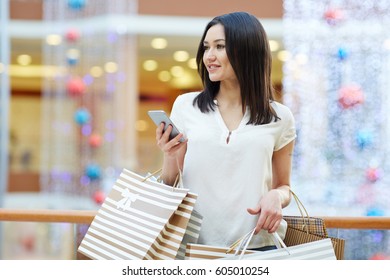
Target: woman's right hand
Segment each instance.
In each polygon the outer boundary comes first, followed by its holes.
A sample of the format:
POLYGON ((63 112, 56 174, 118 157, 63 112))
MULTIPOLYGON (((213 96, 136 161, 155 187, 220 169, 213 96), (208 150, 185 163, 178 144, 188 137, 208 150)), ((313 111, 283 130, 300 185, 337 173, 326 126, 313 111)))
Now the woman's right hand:
POLYGON ((161 177, 164 183, 172 186, 176 180, 178 173, 183 170, 184 156, 186 152, 187 146, 187 139, 182 142, 178 141, 184 136, 181 132, 175 137, 169 141, 169 136, 172 130, 172 126, 168 126, 165 132, 163 132, 165 124, 161 123, 156 130, 156 135, 157 145, 164 154, 163 166, 162 171, 161 177))
POLYGON ((165 127, 164 123, 162 123, 157 127, 156 132, 156 137, 157 145, 164 154, 165 157, 172 158, 177 157, 180 153, 181 152, 185 151, 186 146, 187 144, 187 140, 183 134, 184 133, 179 133, 177 136, 170 140, 169 141, 169 136, 172 130, 172 126, 170 124, 164 133, 164 125, 165 127), (185 141, 182 142, 178 141, 182 138, 185 138, 185 141))

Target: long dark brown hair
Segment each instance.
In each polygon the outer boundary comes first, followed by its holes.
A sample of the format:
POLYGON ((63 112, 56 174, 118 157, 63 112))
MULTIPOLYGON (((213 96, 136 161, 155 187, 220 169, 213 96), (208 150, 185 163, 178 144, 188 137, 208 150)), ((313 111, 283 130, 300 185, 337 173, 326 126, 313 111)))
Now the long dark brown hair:
POLYGON ((215 106, 214 100, 220 88, 220 81, 214 82, 210 80, 206 67, 203 62, 204 48, 204 42, 206 34, 211 27, 217 24, 221 24, 224 28, 226 47, 226 53, 239 82, 243 111, 244 112, 247 105, 250 110, 250 118, 247 124, 262 125, 278 119, 276 114, 271 107, 270 102, 274 100, 274 91, 271 81, 271 77, 272 57, 267 36, 265 31, 259 20, 254 16, 245 12, 235 12, 216 17, 207 24, 199 44, 196 60, 198 67, 198 72, 202 80, 204 89, 194 100, 194 106, 197 105, 203 113, 214 111, 215 106))

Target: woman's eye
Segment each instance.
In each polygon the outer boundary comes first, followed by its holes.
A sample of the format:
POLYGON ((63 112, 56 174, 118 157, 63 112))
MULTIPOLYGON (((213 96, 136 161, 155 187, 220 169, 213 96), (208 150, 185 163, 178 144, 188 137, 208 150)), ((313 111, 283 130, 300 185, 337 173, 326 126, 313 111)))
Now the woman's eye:
POLYGON ((217 49, 224 49, 225 47, 225 45, 217 45, 217 49))
POLYGON ((209 48, 209 46, 203 46, 204 51, 205 50, 208 50, 209 48))

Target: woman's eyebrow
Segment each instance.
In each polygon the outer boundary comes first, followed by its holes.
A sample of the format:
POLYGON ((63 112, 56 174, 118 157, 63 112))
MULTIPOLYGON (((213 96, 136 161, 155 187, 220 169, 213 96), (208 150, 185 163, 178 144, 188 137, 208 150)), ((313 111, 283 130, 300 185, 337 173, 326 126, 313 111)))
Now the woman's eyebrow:
MULTIPOLYGON (((217 43, 222 41, 225 41, 225 39, 217 39, 212 42, 217 43)), ((208 41, 204 40, 206 41, 203 41, 204 44, 208 44, 208 41)))

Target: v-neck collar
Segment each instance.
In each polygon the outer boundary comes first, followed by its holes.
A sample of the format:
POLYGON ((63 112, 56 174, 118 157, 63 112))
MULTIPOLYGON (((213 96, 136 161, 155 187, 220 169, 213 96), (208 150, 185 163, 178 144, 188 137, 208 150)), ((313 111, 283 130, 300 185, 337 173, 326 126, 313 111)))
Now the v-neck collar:
POLYGON ((215 116, 219 125, 222 129, 224 132, 231 133, 235 132, 239 130, 246 125, 246 124, 249 120, 249 107, 246 108, 245 113, 240 122, 237 128, 233 130, 229 130, 224 120, 223 119, 219 109, 216 105, 215 116))

